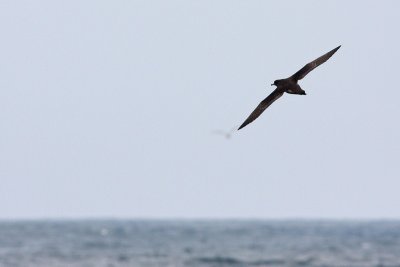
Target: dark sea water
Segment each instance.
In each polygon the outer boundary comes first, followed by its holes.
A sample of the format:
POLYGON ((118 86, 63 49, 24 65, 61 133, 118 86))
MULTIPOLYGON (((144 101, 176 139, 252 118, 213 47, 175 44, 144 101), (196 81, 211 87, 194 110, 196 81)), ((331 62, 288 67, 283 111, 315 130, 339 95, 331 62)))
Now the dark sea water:
POLYGON ((284 266, 346 266, 369 267, 400 266, 400 222, 393 221, 353 222, 323 221, 117 221, 96 221, 0 221, 0 266, 26 267, 33 266, 110 266, 178 266, 197 266, 201 267, 222 266, 269 266, 273 267, 284 266))

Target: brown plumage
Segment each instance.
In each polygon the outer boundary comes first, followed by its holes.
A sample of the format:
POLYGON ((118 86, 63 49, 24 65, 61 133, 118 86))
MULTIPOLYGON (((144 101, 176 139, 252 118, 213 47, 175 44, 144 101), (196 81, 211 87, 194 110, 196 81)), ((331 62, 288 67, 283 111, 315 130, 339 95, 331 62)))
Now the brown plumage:
POLYGON ((278 87, 267 97, 262 101, 238 129, 239 130, 244 127, 248 124, 252 122, 261 115, 264 111, 268 107, 285 93, 293 94, 306 95, 305 91, 298 85, 298 81, 304 78, 307 74, 320 65, 328 60, 341 46, 339 46, 334 49, 311 62, 307 64, 293 75, 288 78, 274 81, 273 85, 278 87))

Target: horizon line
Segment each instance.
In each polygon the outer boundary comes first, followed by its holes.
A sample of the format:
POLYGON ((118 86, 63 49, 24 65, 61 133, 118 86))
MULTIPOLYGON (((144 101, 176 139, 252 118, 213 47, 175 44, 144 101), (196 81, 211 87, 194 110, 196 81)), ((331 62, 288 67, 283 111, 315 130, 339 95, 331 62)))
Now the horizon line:
POLYGON ((319 217, 293 216, 271 217, 237 217, 231 216, 224 217, 202 216, 185 217, 185 216, 164 217, 160 216, 62 216, 58 217, 54 216, 38 216, 36 217, 0 217, 0 222, 25 221, 167 221, 171 222, 178 221, 182 222, 199 221, 207 222, 208 221, 241 221, 245 222, 258 221, 262 222, 263 221, 267 222, 276 221, 323 221, 346 222, 360 222, 383 221, 400 221, 400 217, 386 217, 382 216, 378 217, 319 217))

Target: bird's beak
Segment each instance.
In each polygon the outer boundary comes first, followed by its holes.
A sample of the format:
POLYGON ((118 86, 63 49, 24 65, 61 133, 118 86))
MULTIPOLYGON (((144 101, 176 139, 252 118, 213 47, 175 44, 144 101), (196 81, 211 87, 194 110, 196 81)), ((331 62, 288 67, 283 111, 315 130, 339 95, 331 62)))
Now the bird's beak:
POLYGON ((272 87, 274 84, 271 84, 272 87))

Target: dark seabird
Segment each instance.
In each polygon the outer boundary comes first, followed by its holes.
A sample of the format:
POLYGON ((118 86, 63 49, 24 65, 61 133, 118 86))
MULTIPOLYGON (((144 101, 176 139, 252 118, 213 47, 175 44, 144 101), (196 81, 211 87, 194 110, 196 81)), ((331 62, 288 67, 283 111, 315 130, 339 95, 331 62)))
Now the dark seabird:
POLYGON ((311 62, 307 64, 293 75, 290 77, 285 79, 275 80, 271 86, 274 85, 278 87, 267 97, 262 101, 238 129, 239 130, 255 120, 257 118, 275 101, 282 96, 285 92, 291 94, 306 95, 305 91, 298 85, 298 81, 304 78, 307 74, 320 65, 328 60, 341 46, 339 46, 334 49, 311 62))

